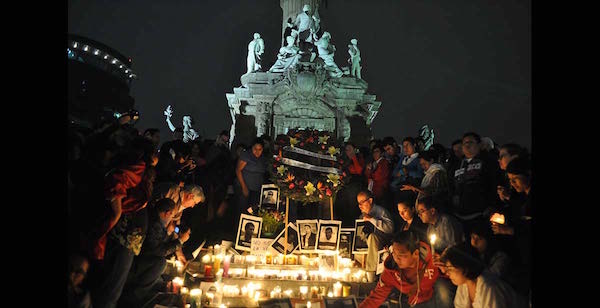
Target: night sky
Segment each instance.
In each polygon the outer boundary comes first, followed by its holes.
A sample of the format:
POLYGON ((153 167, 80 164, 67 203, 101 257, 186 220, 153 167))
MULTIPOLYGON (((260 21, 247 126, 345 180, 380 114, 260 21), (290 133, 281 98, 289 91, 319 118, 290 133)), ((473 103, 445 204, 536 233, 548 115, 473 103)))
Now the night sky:
MULTIPOLYGON (((428 124, 435 129, 436 141, 448 145, 467 131, 474 131, 499 143, 516 142, 531 148, 531 1, 504 0, 500 1, 395 0, 382 1, 347 0, 323 0, 320 9, 321 27, 332 34, 332 42, 337 48, 335 59, 338 66, 345 66, 348 55, 346 46, 351 38, 357 38, 362 58, 362 78, 370 84, 367 91, 383 103, 371 128, 378 139, 391 134, 398 139, 417 135, 422 124, 428 124)), ((240 86, 240 77, 246 70, 247 45, 255 32, 259 32, 265 41, 263 68, 268 69, 275 61, 280 44, 282 12, 278 0, 152 1, 121 0, 117 1, 68 1, 68 32, 99 41, 116 49, 133 60, 133 69, 140 78, 133 81, 131 93, 142 116, 136 127, 142 130, 151 127, 161 128, 162 142, 171 138, 162 112, 169 103, 174 107, 173 123, 180 126, 183 114, 191 114, 195 120, 194 128, 204 137, 213 138, 221 129, 229 130, 231 122, 225 94, 240 86)))

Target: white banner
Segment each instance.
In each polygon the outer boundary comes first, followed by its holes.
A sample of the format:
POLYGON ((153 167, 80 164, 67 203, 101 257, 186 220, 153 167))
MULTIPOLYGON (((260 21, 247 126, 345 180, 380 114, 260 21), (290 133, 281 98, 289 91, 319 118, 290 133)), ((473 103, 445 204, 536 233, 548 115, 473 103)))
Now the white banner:
POLYGON ((327 155, 316 153, 302 149, 298 148, 293 148, 289 146, 286 146, 282 149, 284 150, 301 154, 313 157, 315 157, 328 160, 337 161, 337 157, 329 155, 327 155))
POLYGON ((325 173, 331 173, 341 175, 342 171, 338 169, 331 167, 325 167, 317 166, 306 163, 291 159, 287 158, 281 158, 281 161, 283 164, 310 170, 319 171, 325 173))

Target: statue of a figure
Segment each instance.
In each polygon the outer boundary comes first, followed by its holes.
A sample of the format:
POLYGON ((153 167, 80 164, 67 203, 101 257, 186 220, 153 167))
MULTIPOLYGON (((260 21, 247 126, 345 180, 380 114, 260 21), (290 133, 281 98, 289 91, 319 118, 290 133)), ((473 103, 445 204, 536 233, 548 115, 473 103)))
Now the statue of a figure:
POLYGON ((329 32, 324 32, 322 36, 315 44, 318 50, 319 56, 325 63, 324 67, 329 73, 331 77, 340 77, 344 74, 339 68, 334 61, 334 52, 337 50, 333 44, 330 44, 331 36, 329 32))
POLYGON ((308 3, 303 6, 303 12, 297 15, 294 25, 298 28, 298 44, 301 53, 311 53, 313 47, 312 46, 315 41, 315 34, 317 31, 315 21, 320 22, 318 16, 314 17, 311 13, 311 7, 308 3))
POLYGON ((428 125, 423 125, 420 130, 419 134, 421 138, 422 138, 424 143, 423 146, 423 150, 425 151, 427 150, 433 145, 434 141, 434 130, 429 128, 428 125))
MULTIPOLYGON (((193 122, 191 116, 185 115, 183 118, 183 141, 187 143, 189 141, 194 140, 200 136, 196 132, 192 127, 193 122)), ((174 132, 176 128, 172 123, 170 119, 171 119, 173 110, 170 104, 164 112, 165 117, 166 115, 166 121, 171 131, 174 132)))
POLYGON ((248 45, 247 68, 247 73, 255 72, 261 69, 261 56, 264 52, 264 42, 259 33, 254 33, 254 38, 248 45))
POLYGON ((361 59, 360 55, 360 51, 357 45, 357 39, 351 39, 351 44, 348 45, 348 53, 350 54, 350 58, 349 61, 351 65, 351 70, 350 74, 355 77, 359 79, 363 79, 361 77, 361 68, 360 63, 361 59))
POLYGON ((287 46, 281 47, 277 56, 278 60, 275 63, 269 70, 269 72, 282 72, 290 67, 291 67, 297 63, 300 57, 299 51, 298 47, 294 45, 294 37, 288 35, 286 38, 287 46))

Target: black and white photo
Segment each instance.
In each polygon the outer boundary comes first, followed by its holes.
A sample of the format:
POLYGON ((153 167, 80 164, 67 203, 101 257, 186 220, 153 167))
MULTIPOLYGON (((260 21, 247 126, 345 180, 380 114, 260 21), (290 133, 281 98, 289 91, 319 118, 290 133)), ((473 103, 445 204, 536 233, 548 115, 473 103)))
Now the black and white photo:
POLYGON ((319 225, 318 220, 297 220, 296 223, 300 237, 300 251, 308 251, 308 252, 316 250, 317 234, 319 225))
POLYGON ((287 228, 288 232, 287 244, 285 238, 285 228, 280 233, 275 239, 271 245, 272 248, 279 253, 284 254, 284 246, 285 248, 285 254, 290 254, 295 251, 298 247, 299 243, 298 237, 298 231, 295 225, 290 221, 287 228))
POLYGON ((274 184, 265 184, 261 186, 261 196, 260 200, 259 207, 263 209, 279 210, 279 188, 274 184))
POLYGON ((245 214, 241 214, 239 222, 237 235, 235 249, 250 251, 251 249, 251 242, 252 238, 259 238, 262 225, 262 217, 258 217, 250 215, 245 214))
POLYGON ((319 223, 319 231, 317 243, 317 250, 330 250, 335 251, 338 249, 339 241, 339 236, 341 229, 341 221, 331 220, 320 220, 319 223))
POLYGON ((340 233, 339 250, 339 255, 344 258, 350 258, 352 257, 352 253, 354 237, 355 229, 353 228, 342 228, 340 233))
POLYGON ((372 229, 372 225, 369 221, 362 219, 356 219, 355 222, 355 230, 353 248, 352 250, 353 254, 366 254, 368 250, 367 238, 370 233, 370 229, 372 229))

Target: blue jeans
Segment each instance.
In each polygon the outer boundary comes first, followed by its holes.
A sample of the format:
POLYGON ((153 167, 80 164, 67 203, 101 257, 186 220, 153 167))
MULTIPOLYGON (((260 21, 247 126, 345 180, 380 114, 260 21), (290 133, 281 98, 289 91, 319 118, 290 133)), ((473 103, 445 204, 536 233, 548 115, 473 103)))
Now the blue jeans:
POLYGON ((109 237, 107 241, 103 273, 99 284, 92 294, 93 307, 98 308, 115 308, 124 286, 134 258, 134 253, 116 241, 109 237))

